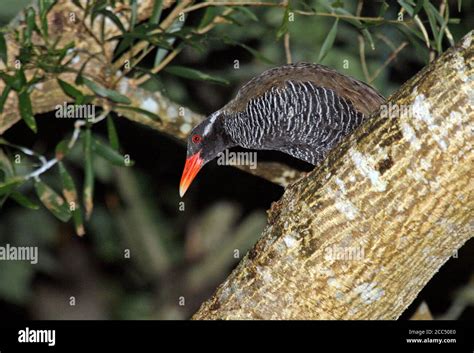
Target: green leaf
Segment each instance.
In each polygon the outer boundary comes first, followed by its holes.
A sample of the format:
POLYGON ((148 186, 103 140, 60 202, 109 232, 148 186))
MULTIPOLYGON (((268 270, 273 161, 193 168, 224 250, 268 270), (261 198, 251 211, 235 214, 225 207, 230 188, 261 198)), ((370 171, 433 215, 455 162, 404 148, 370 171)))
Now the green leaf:
POLYGON ((70 148, 69 147, 69 141, 68 139, 64 139, 57 144, 55 150, 55 158, 60 161, 61 160, 63 159, 65 155, 69 152, 70 148))
POLYGON ((50 10, 52 7, 56 2, 56 0, 39 0, 39 14, 41 25, 42 33, 47 39, 48 35, 48 26, 47 15, 50 10))
POLYGON ((101 10, 105 9, 107 6, 107 1, 103 0, 99 0, 94 2, 88 1, 88 2, 86 6, 92 5, 90 9, 90 26, 93 27, 95 20, 99 14, 101 10))
POLYGON ((361 31, 364 37, 365 38, 369 45, 372 50, 375 50, 375 47, 373 39, 371 34, 369 30, 367 29, 362 29, 362 31, 361 31))
POLYGON ((161 19, 161 14, 162 10, 163 0, 155 0, 154 3, 152 13, 149 20, 150 23, 155 24, 159 23, 160 17, 161 19))
POLYGON ((35 11, 32 7, 28 7, 25 14, 26 28, 24 32, 24 37, 26 44, 27 45, 31 45, 31 39, 33 31, 36 29, 36 24, 35 19, 36 15, 35 11))
POLYGON ((71 203, 72 203, 76 204, 78 199, 77 192, 74 182, 71 176, 67 170, 62 162, 58 163, 60 175, 62 182, 63 190, 62 192, 64 197, 68 204, 70 210, 71 203))
POLYGON ((413 12, 413 16, 417 15, 419 12, 423 7, 425 0, 417 0, 416 3, 416 5, 413 12))
MULTIPOLYGON (((449 6, 447 6, 445 10, 445 17, 444 21, 443 18, 440 26, 440 30, 437 37, 436 38, 436 44, 439 49, 442 50, 442 42, 448 22, 449 16, 449 6)), ((454 45, 451 40, 449 40, 450 44, 450 45, 454 45)))
POLYGON ((92 148, 93 148, 93 152, 115 165, 120 166, 129 166, 133 165, 133 162, 126 162, 124 156, 111 147, 105 144, 94 138, 92 148))
POLYGON ((70 84, 58 78, 57 80, 59 85, 65 94, 75 99, 78 104, 82 104, 80 103, 84 98, 84 94, 79 90, 70 84))
POLYGON ((413 6, 407 3, 406 1, 402 0, 398 0, 398 2, 403 9, 412 17, 414 17, 414 10, 413 6))
POLYGON ((104 18, 109 18, 118 28, 122 33, 126 32, 126 30, 121 21, 113 12, 106 9, 102 9, 102 10, 98 12, 100 14, 104 16, 104 18))
POLYGON ((85 174, 84 179, 83 198, 84 206, 86 214, 86 219, 89 219, 92 213, 93 207, 94 181, 93 159, 92 142, 92 136, 90 128, 85 130, 84 137, 84 170, 85 174))
POLYGON ((11 193, 9 197, 19 204, 20 205, 29 209, 35 210, 39 209, 39 205, 30 199, 26 196, 20 193, 20 192, 15 191, 11 193))
POLYGON ((282 22, 280 26, 277 31, 276 36, 277 40, 278 40, 282 37, 288 32, 289 26, 289 21, 290 7, 288 2, 288 5, 285 10, 283 17, 282 22))
POLYGON ((21 90, 25 87, 26 83, 26 79, 24 75, 23 69, 19 69, 21 70, 16 71, 16 74, 11 76, 3 72, 0 72, 0 78, 9 86, 17 92, 21 90))
POLYGON ((321 47, 320 52, 318 58, 318 62, 321 62, 327 54, 332 47, 335 39, 336 38, 338 22, 339 19, 336 19, 333 25, 326 38, 321 47))
MULTIPOLYGON (((159 47, 155 56, 154 65, 154 66, 158 66, 169 51, 170 50, 163 47, 159 47)), ((175 34, 181 30, 184 25, 185 21, 179 21, 179 19, 178 19, 176 20, 175 20, 167 31, 167 33, 174 34, 175 34)), ((166 41, 168 45, 172 46, 174 43, 176 39, 176 37, 171 37, 166 40, 166 41)))
POLYGON ((45 183, 41 181, 35 181, 35 187, 36 193, 38 197, 46 208, 56 217, 61 221, 66 222, 70 219, 71 215, 67 205, 63 198, 45 183))
POLYGON ((378 17, 384 17, 384 16, 386 12, 389 7, 389 5, 384 1, 381 6, 378 14, 378 17))
POLYGON ((75 82, 76 85, 80 85, 84 84, 83 75, 84 70, 89 62, 92 58, 92 56, 88 58, 87 58, 81 66, 76 77, 75 82))
POLYGON ((118 57, 123 53, 128 50, 128 49, 133 43, 133 38, 130 36, 126 36, 120 35, 122 36, 118 36, 110 38, 110 40, 119 39, 121 39, 118 45, 115 50, 115 57, 118 57))
POLYGON ((31 102, 30 97, 27 91, 23 91, 18 94, 19 102, 19 108, 20 114, 22 118, 30 129, 34 132, 36 133, 37 131, 37 125, 33 114, 31 102))
POLYGON ((111 148, 112 148, 117 151, 119 150, 119 140, 115 125, 113 118, 109 115, 107 118, 107 129, 108 137, 111 148))
POLYGON ((6 66, 8 61, 7 48, 5 37, 3 33, 1 31, 0 34, 0 58, 4 63, 6 66))
POLYGON ((166 66, 165 71, 171 74, 181 77, 194 80, 208 81, 211 82, 224 85, 228 85, 229 83, 227 80, 204 73, 198 70, 186 67, 180 66, 166 66))
POLYGON ((136 112, 142 114, 143 114, 155 121, 161 121, 161 119, 158 115, 151 112, 150 111, 135 107, 131 106, 124 106, 120 105, 115 107, 117 108, 115 109, 122 109, 136 112))
POLYGON ((353 14, 345 9, 343 8, 333 8, 326 3, 322 2, 319 4, 322 5, 326 10, 326 11, 337 14, 346 16, 348 17, 342 17, 341 20, 346 22, 349 23, 361 31, 364 27, 361 22, 357 19, 352 18, 353 14))
POLYGON ((3 108, 6 101, 11 90, 11 87, 8 85, 6 85, 3 91, 1 96, 0 97, 0 114, 3 112, 3 108))
POLYGON ((84 77, 83 76, 83 81, 86 86, 90 88, 93 92, 102 97, 107 98, 115 102, 125 104, 130 104, 131 102, 128 97, 125 96, 113 90, 108 89, 99 84, 88 79, 84 77))
POLYGON ((219 13, 218 8, 213 6, 209 6, 205 11, 203 16, 202 17, 198 26, 198 28, 202 28, 210 24, 219 13))
MULTIPOLYGON (((442 52, 441 41, 439 41, 439 45, 438 46, 438 41, 436 41, 440 33, 439 33, 437 24, 436 15, 437 14, 439 15, 436 8, 435 8, 431 3, 428 2, 424 3, 424 9, 427 15, 431 30, 433 34, 433 38, 435 39, 436 48, 439 54, 440 53, 442 52)), ((441 32, 442 36, 443 32, 441 32)))
POLYGON ((235 6, 237 7, 232 7, 243 14, 248 18, 253 21, 257 22, 259 21, 258 18, 253 11, 252 11, 248 8, 244 6, 235 6))
MULTIPOLYGON (((5 153, 2 148, 1 150, 0 148, 0 171, 3 173, 0 173, 0 182, 5 182, 7 178, 8 179, 14 176, 14 169, 10 159, 5 153)), ((0 138, 0 142, 5 145, 9 146, 10 144, 2 138, 0 138)))
POLYGON ((16 187, 23 181, 17 178, 14 178, 14 171, 13 166, 10 160, 6 154, 0 148, 0 209, 7 198, 12 189, 16 188, 16 187))
POLYGON ((2 195, 6 194, 10 192, 18 186, 25 181, 25 179, 21 177, 14 177, 9 179, 8 179, 0 184, 0 195, 2 195))
POLYGON ((81 208, 78 199, 77 190, 74 181, 62 162, 59 162, 59 170, 63 188, 62 191, 64 197, 68 205, 69 210, 72 214, 76 232, 77 235, 81 236, 85 234, 83 222, 81 208))
POLYGON ((134 28, 137 22, 138 9, 138 5, 137 0, 130 0, 131 9, 132 11, 130 24, 130 28, 134 28))

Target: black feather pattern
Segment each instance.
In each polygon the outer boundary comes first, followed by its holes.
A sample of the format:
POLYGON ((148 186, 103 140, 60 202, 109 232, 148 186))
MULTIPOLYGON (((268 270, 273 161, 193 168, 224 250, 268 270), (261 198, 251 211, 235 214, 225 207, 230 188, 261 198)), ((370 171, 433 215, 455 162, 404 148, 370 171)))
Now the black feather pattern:
POLYGON ((293 81, 289 80, 283 88, 273 87, 262 95, 249 101, 245 110, 240 113, 230 114, 223 122, 225 131, 237 144, 245 148, 277 150, 284 152, 312 164, 316 164, 324 158, 325 154, 345 136, 354 130, 364 120, 365 116, 354 108, 351 102, 337 95, 333 90, 315 86, 312 82, 293 81))

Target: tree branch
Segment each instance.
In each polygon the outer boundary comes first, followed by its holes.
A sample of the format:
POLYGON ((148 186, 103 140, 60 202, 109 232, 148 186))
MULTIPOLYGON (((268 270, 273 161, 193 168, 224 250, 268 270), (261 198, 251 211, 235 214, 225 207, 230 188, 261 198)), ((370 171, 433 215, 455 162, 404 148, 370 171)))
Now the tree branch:
POLYGON ((474 116, 472 101, 474 66, 473 34, 472 30, 456 47, 452 48, 406 83, 389 101, 388 105, 406 109, 399 116, 393 112, 386 117, 380 115, 370 119, 328 156, 322 165, 304 178, 287 188, 282 199, 271 207, 268 223, 259 241, 211 298, 203 304, 193 319, 397 319, 437 271, 474 233, 474 201, 472 131, 474 116))
MULTIPOLYGON (((136 86, 132 80, 122 76, 113 89, 117 89, 132 101, 131 107, 141 108, 152 112, 160 116, 161 122, 152 120, 140 113, 114 107, 113 110, 130 120, 141 123, 184 142, 188 134, 194 126, 205 117, 173 102, 159 92, 150 92, 136 86)), ((85 30, 82 21, 83 11, 68 0, 59 0, 48 15, 48 20, 51 38, 59 36, 58 48, 72 41, 79 43, 75 46, 89 53, 101 53, 102 51, 91 32, 96 34, 100 33, 100 16, 98 16, 93 28, 85 30), (71 22, 70 14, 75 14, 76 20, 71 22)), ((117 42, 106 42, 104 55, 91 58, 88 54, 74 54, 74 59, 71 68, 78 71, 87 60, 89 60, 82 74, 87 76, 108 87, 122 74, 118 71, 115 76, 109 74, 113 69, 113 64, 106 61, 107 57, 111 57, 117 42)), ((62 105, 66 102, 71 102, 71 98, 65 95, 57 83, 56 77, 48 77, 45 81, 37 84, 31 95, 31 99, 34 113, 38 114, 53 111, 57 105, 62 105)), ((280 185, 285 186, 301 177, 301 172, 283 164, 262 162, 253 170, 246 166, 237 166, 241 169, 280 185)), ((15 92, 10 92, 3 111, 0 115, 0 135, 16 123, 21 120, 18 110, 18 101, 15 92)), ((19 46, 11 33, 6 35, 9 58, 9 67, 14 67, 14 61, 19 52, 19 46)), ((140 0, 138 13, 140 22, 150 15, 154 0, 140 0)), ((112 21, 106 21, 105 26, 106 39, 121 33, 112 21)), ((60 79, 73 84, 76 73, 65 73, 60 75, 60 79)), ((11 22, 10 27, 20 29, 25 26, 20 17, 11 22)), ((164 1, 164 7, 171 6, 175 1, 164 1)), ((0 93, 5 87, 4 82, 0 79, 0 93)), ((32 70, 27 70, 26 74, 29 80, 32 75, 32 70)), ((5 65, 0 60, 0 70, 5 70, 5 65)), ((123 19, 126 25, 125 18, 120 13, 116 15, 123 19)), ((104 103, 98 100, 94 104, 104 103)))

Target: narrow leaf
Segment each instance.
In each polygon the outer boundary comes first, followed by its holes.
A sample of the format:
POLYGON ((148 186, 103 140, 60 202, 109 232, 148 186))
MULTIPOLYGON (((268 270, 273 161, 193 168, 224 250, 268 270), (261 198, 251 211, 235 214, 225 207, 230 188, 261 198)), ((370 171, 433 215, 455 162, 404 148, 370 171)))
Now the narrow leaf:
POLYGON ((8 85, 7 84, 4 88, 4 89, 1 96, 0 97, 0 115, 3 111, 3 108, 6 101, 11 90, 11 87, 8 85))
POLYGON ((181 66, 169 66, 165 68, 165 71, 174 75, 185 78, 195 80, 207 81, 212 82, 219 84, 226 85, 230 83, 227 80, 207 74, 195 69, 190 68, 181 66))
POLYGON ((60 161, 61 160, 63 159, 65 155, 69 152, 69 141, 68 139, 64 139, 57 144, 55 150, 55 158, 60 161))
POLYGON ((80 85, 84 84, 83 75, 83 73, 87 65, 91 59, 93 57, 88 57, 81 66, 76 77, 75 82, 76 85, 80 85))
POLYGON ((109 18, 118 28, 122 33, 126 32, 126 30, 121 21, 113 12, 106 9, 104 9, 98 12, 105 17, 103 18, 109 18))
POLYGON ((36 15, 35 10, 31 7, 30 7, 26 9, 25 18, 26 24, 26 28, 24 32, 24 37, 26 44, 27 45, 31 45, 31 39, 33 31, 36 29, 36 25, 35 20, 36 15))
POLYGON ((77 194, 76 188, 73 180, 71 176, 67 170, 62 162, 59 162, 58 165, 63 188, 62 192, 64 197, 68 204, 69 209, 75 208, 78 199, 77 194))
POLYGON ((423 7, 425 0, 417 0, 416 3, 416 5, 414 9, 413 16, 417 15, 419 12, 423 7))
POLYGON ((249 8, 242 6, 238 6, 233 8, 235 9, 243 14, 251 20, 257 22, 258 22, 258 19, 254 12, 249 9, 249 8))
POLYGON ((159 23, 160 17, 161 19, 161 14, 162 10, 163 0, 155 0, 154 3, 152 13, 149 20, 150 23, 155 24, 159 23))
POLYGON ((0 195, 2 195, 6 194, 10 192, 15 188, 25 181, 24 178, 18 177, 13 177, 1 183, 0 184, 0 195))
POLYGON ((129 166, 133 165, 133 162, 126 162, 124 156, 111 147, 103 143, 96 139, 93 139, 93 152, 115 165, 122 166, 129 166))
POLYGON ((138 6, 137 0, 130 0, 131 10, 132 10, 130 28, 134 28, 137 22, 137 18, 138 6))
POLYGON ((35 119, 33 114, 31 102, 29 95, 27 91, 23 91, 18 94, 19 102, 19 108, 20 114, 22 118, 30 129, 36 133, 37 131, 37 127, 35 119))
POLYGON ((369 30, 366 28, 367 29, 362 29, 362 31, 361 31, 364 37, 368 43, 371 49, 374 50, 375 48, 374 42, 371 34, 369 30))
POLYGON ((70 84, 58 78, 57 80, 59 85, 65 94, 73 98, 77 101, 79 101, 83 100, 84 96, 82 92, 70 84))
POLYGON ((93 92, 102 97, 107 98, 115 102, 125 104, 130 104, 131 102, 128 97, 125 96, 113 90, 108 89, 99 84, 84 77, 83 76, 83 81, 86 86, 90 88, 93 92))
POLYGON ((16 91, 20 91, 25 83, 27 81, 23 82, 22 79, 23 77, 18 72, 14 75, 11 76, 3 72, 0 72, 0 78, 9 86, 16 91))
MULTIPOLYGON (((154 62, 154 66, 158 66, 169 51, 170 50, 163 47, 159 47, 156 54, 154 62)), ((179 19, 178 19, 176 20, 175 20, 167 31, 167 33, 174 34, 175 34, 181 30, 184 25, 185 21, 179 21, 179 19)), ((173 45, 176 39, 176 37, 169 37, 171 38, 167 38, 166 42, 171 46, 173 45)), ((210 9, 209 7, 208 10, 210 9)))
POLYGON ((201 28, 205 27, 210 24, 219 13, 217 8, 213 6, 209 6, 205 11, 203 16, 202 17, 198 26, 198 28, 201 28))
POLYGON ((277 29, 276 37, 278 41, 281 37, 282 37, 288 32, 289 26, 289 21, 290 9, 289 5, 288 5, 285 10, 283 17, 282 22, 278 30, 277 29))
MULTIPOLYGON (((2 148, 1 150, 0 148, 0 171, 3 173, 0 173, 0 182, 4 182, 7 179, 13 177, 14 173, 14 169, 12 163, 10 159, 5 153, 2 148)), ((0 138, 0 143, 4 144, 9 145, 3 138, 0 138)))
POLYGON ((35 186, 36 194, 46 208, 56 217, 62 221, 66 222, 70 219, 71 215, 68 208, 66 203, 62 197, 46 184, 41 181, 36 181, 35 186))
POLYGON ((327 54, 332 47, 337 33, 338 19, 336 19, 333 25, 326 38, 321 47, 320 52, 318 58, 318 62, 321 62, 327 54))
POLYGON ((68 205, 69 210, 72 214, 76 232, 77 235, 81 236, 85 234, 83 222, 81 208, 78 199, 77 190, 74 181, 62 162, 59 162, 59 169, 63 188, 62 192, 65 199, 68 205))
POLYGON ((389 7, 389 5, 384 1, 381 6, 378 14, 378 17, 384 17, 384 16, 386 12, 389 7))
MULTIPOLYGON (((427 15, 431 30, 433 34, 433 38, 435 39, 436 48, 438 52, 439 53, 443 52, 441 47, 436 40, 438 37, 439 33, 435 13, 437 13, 437 9, 432 5, 428 2, 424 3, 424 9, 427 15)), ((442 31, 441 34, 443 33, 442 31)))
POLYGON ((125 106, 119 105, 121 106, 116 106, 117 109, 122 109, 132 111, 145 115, 155 121, 161 121, 161 119, 158 115, 151 112, 150 111, 135 107, 131 106, 125 106))
POLYGON ((0 33, 0 58, 4 63, 6 65, 8 60, 7 49, 7 47, 5 37, 3 33, 1 31, 0 33))
POLYGON ((39 209, 39 205, 26 196, 20 193, 20 192, 15 191, 11 193, 9 197, 14 200, 14 201, 20 205, 29 209, 35 210, 39 209))
POLYGON ((48 35, 48 31, 49 33, 48 26, 47 15, 51 8, 57 0, 39 0, 39 11, 42 33, 47 39, 48 35))
POLYGON ((107 129, 108 137, 111 148, 112 148, 117 151, 119 150, 119 140, 115 125, 113 118, 109 115, 107 118, 107 129))
POLYGON ((414 16, 414 10, 413 6, 407 3, 406 1, 402 0, 398 0, 398 2, 403 9, 412 17, 414 16))

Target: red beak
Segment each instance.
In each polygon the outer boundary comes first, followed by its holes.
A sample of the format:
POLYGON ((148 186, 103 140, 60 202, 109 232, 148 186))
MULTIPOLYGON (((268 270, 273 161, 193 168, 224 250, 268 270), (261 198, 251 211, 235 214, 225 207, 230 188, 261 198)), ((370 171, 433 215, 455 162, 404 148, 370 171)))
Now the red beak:
POLYGON ((184 197, 183 196, 189 187, 195 177, 203 165, 203 160, 200 156, 200 151, 187 158, 180 183, 180 187, 179 191, 180 197, 184 197))

